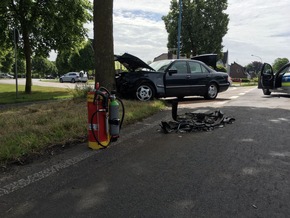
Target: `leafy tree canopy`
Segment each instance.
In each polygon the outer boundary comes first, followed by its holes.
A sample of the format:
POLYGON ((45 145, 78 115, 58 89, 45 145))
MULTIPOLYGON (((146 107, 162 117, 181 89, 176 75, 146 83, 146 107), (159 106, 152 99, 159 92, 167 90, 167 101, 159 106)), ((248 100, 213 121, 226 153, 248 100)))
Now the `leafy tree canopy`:
POLYGON ((88 40, 80 50, 74 53, 70 56, 69 63, 72 68, 78 71, 84 70, 83 71, 87 72, 94 69, 94 56, 93 45, 91 40, 88 40))
POLYGON ((48 56, 48 53, 52 50, 66 49, 75 47, 84 40, 87 30, 84 26, 85 23, 92 20, 92 6, 89 0, 75 0, 67 1, 51 0, 47 1, 39 0, 1 0, 0 5, 0 45, 11 45, 13 41, 13 29, 16 28, 19 30, 19 47, 24 53, 26 61, 26 93, 31 93, 31 58, 33 55, 48 56))
POLYGON ((274 61, 273 66, 273 68, 274 72, 278 71, 281 67, 288 63, 290 61, 286 58, 278 58, 274 61))
POLYGON ((54 63, 50 61, 46 58, 39 56, 35 56, 32 60, 32 67, 33 73, 35 73, 39 75, 41 77, 45 77, 47 75, 52 75, 56 76, 57 75, 57 71, 56 67, 54 63))
MULTIPOLYGON (((227 28, 229 20, 228 15, 223 12, 227 9, 227 0, 213 0, 209 1, 205 0, 182 0, 182 15, 181 36, 180 43, 181 53, 189 57, 190 55, 195 56, 199 54, 214 53, 220 54, 222 50, 222 38, 227 32, 228 28, 227 28)), ((178 26, 179 8, 179 4, 177 0, 171 0, 170 12, 162 18, 164 20, 166 29, 168 33, 168 42, 167 46, 169 50, 172 48, 177 48, 177 34, 178 26)))

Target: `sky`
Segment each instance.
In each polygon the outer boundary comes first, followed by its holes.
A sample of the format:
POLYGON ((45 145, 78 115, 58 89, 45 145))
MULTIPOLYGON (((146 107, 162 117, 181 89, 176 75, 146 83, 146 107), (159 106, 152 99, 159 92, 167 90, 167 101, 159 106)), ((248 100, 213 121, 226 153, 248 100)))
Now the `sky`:
MULTIPOLYGON (((274 60, 278 58, 288 58, 290 61, 290 26, 288 22, 290 21, 290 0, 228 0, 228 7, 226 11, 230 19, 227 33, 223 39, 223 51, 229 51, 229 64, 236 62, 241 65, 244 66, 254 61, 259 61, 273 64, 274 60)), ((114 54, 122 54, 126 52, 136 56, 146 62, 151 61, 156 57, 163 53, 167 53, 167 39, 168 35, 163 21, 162 16, 167 15, 170 8, 170 0, 114 0, 113 16, 114 54)), ((90 29, 88 37, 93 38, 93 24, 86 26, 90 29)))

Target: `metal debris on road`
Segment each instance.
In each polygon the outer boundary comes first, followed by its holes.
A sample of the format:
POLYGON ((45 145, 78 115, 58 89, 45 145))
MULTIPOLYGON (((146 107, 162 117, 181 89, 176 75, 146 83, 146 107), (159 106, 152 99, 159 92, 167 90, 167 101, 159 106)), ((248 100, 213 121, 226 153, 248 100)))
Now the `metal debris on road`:
MULTIPOLYGON (((162 120, 160 125, 164 133, 179 132, 187 132, 206 131, 210 131, 217 127, 224 127, 226 123, 227 124, 232 124, 235 120, 235 118, 231 117, 227 117, 219 110, 218 110, 211 113, 186 113, 182 115, 173 114, 172 118, 173 116, 174 121, 168 121, 170 122, 163 121, 162 120)), ((175 111, 172 112, 175 113, 175 111)))

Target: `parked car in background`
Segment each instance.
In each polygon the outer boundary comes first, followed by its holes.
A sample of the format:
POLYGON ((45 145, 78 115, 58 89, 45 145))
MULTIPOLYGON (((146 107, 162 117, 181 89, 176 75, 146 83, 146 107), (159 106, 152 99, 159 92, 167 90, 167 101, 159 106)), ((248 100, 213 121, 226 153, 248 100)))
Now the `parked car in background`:
POLYGON ((79 72, 70 72, 68 73, 67 73, 60 77, 59 81, 62 83, 65 82, 69 82, 73 83, 78 82, 87 82, 88 80, 87 73, 79 72))
POLYGON ((277 92, 286 93, 290 94, 290 63, 288 63, 282 67, 276 72, 274 72, 272 67, 269 63, 264 63, 262 67, 262 69, 258 79, 258 88, 263 90, 264 95, 269 95, 273 92, 277 92))
POLYGON ((215 99, 219 93, 227 90, 230 84, 228 78, 228 74, 221 72, 217 72, 202 62, 195 60, 181 59, 177 59, 164 60, 153 62, 149 65, 148 65, 138 58, 132 55, 126 53, 120 56, 115 54, 115 61, 119 61, 124 66, 128 69, 128 72, 123 72, 117 73, 115 78, 118 93, 125 96, 132 96, 142 101, 147 101, 156 97, 175 97, 182 98, 186 96, 203 96, 207 99, 215 99))
POLYGON ((45 79, 55 79, 55 76, 48 74, 50 75, 45 75, 45 79))
POLYGON ((13 78, 15 77, 7 73, 0 73, 0 78, 14 79, 13 78))

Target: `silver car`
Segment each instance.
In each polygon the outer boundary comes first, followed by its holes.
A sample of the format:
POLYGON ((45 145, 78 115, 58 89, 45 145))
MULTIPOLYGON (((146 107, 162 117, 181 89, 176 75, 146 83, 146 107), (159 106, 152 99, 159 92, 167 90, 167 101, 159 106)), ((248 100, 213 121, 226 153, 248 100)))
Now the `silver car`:
POLYGON ((7 73, 0 73, 0 78, 5 78, 12 79, 15 78, 11 75, 7 73))
POLYGON ((68 73, 67 73, 60 77, 59 81, 62 83, 65 82, 69 82, 73 83, 78 82, 87 82, 88 80, 87 74, 82 72, 70 72, 68 73))

